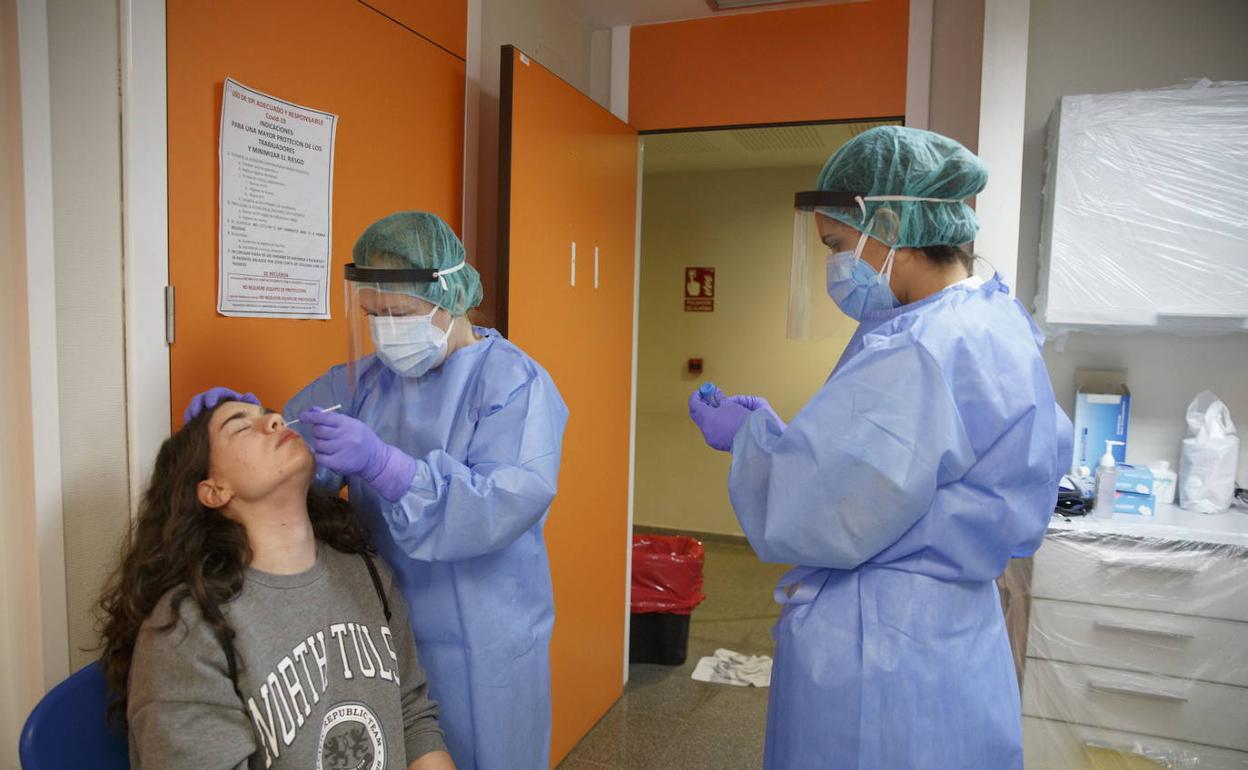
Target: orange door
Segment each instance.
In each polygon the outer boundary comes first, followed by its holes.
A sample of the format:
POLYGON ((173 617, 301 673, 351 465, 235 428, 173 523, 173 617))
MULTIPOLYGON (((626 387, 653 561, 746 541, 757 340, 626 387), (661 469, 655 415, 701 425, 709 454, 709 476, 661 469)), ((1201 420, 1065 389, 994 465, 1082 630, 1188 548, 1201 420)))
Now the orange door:
POLYGON ((356 237, 370 222, 399 209, 428 209, 460 228, 465 64, 463 60, 390 17, 356 0, 275 0, 258 3, 241 0, 181 0, 167 3, 169 223, 170 280, 175 289, 176 327, 171 353, 171 384, 174 426, 191 395, 217 383, 254 391, 267 404, 277 409, 302 386, 347 356, 341 276, 356 237), (333 177, 331 321, 230 318, 216 314, 218 185, 218 147, 223 81, 228 76, 249 87, 301 105, 338 115, 333 177))
POLYGON ((621 695, 623 682, 626 560, 629 540, 627 517, 638 133, 536 62, 511 47, 504 47, 502 59, 500 177, 500 283, 506 292, 505 321, 508 336, 548 369, 570 409, 558 494, 545 527, 555 591, 555 624, 551 655, 554 718, 551 759, 556 765, 621 695), (573 285, 572 244, 576 244, 575 281, 573 285))

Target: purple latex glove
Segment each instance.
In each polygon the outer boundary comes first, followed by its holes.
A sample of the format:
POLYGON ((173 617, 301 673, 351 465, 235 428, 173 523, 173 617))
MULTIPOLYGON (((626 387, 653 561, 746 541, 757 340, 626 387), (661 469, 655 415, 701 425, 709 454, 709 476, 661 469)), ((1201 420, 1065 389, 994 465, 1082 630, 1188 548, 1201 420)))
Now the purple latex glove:
POLYGON ((260 406, 260 402, 253 393, 239 393, 227 387, 217 386, 197 394, 193 397, 185 410, 183 415, 184 423, 188 423, 204 411, 215 408, 221 401, 226 400, 240 401, 260 406))
POLYGON ((774 417, 782 428, 787 427, 785 422, 780 418, 765 398, 757 396, 745 395, 736 395, 728 398, 729 401, 736 403, 740 405, 751 412, 762 410, 774 417))
POLYGON ((689 412, 692 419, 702 432, 706 443, 713 448, 722 451, 730 451, 734 436, 750 415, 750 410, 731 399, 724 398, 722 392, 716 392, 720 397, 720 405, 716 407, 704 403, 698 391, 694 391, 689 400, 689 412))
POLYGON ((399 500, 409 488, 416 472, 416 461, 404 452, 383 442, 367 424, 355 418, 339 413, 312 408, 300 414, 298 419, 311 427, 313 453, 317 465, 344 476, 358 476, 373 486, 383 497, 392 502, 399 500))

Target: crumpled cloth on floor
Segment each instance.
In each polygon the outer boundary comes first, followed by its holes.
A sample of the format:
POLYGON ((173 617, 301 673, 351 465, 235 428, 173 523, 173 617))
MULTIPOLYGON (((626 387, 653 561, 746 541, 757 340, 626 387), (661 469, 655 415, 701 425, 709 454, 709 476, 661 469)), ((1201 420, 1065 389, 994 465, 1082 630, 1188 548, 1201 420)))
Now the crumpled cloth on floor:
POLYGON ((692 674, 693 680, 738 686, 769 687, 772 669, 772 658, 764 655, 749 656, 722 648, 716 650, 715 655, 701 658, 692 674))

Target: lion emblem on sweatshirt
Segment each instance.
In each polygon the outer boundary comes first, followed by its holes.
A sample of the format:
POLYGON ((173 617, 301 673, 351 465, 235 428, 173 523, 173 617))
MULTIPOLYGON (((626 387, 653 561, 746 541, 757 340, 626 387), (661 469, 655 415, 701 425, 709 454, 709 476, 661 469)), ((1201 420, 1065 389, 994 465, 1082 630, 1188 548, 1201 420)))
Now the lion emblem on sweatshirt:
POLYGON ((327 712, 322 722, 320 734, 320 751, 318 755, 317 770, 384 770, 386 763, 384 735, 379 721, 370 709, 362 703, 347 702, 336 705, 327 712))

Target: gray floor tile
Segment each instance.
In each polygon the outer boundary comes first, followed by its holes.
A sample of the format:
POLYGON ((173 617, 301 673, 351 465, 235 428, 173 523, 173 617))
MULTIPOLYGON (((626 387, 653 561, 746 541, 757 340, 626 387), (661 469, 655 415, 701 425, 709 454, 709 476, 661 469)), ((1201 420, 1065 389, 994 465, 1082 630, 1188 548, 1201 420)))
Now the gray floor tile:
POLYGON ((623 699, 575 749, 570 758, 624 768, 656 767, 656 760, 664 756, 664 747, 670 744, 674 737, 680 735, 684 729, 682 721, 650 714, 643 710, 631 708, 623 699))
POLYGON ((711 695, 711 688, 705 683, 695 681, 691 678, 693 658, 691 653, 690 663, 676 670, 666 667, 637 664, 631 667, 630 680, 626 693, 628 708, 661 717, 684 719, 702 705, 711 695))
POLYGON ((634 663, 630 668, 630 680, 620 700, 559 766, 560 770, 700 770, 743 770, 761 767, 768 690, 696 682, 689 677, 699 658, 721 647, 752 655, 773 653, 774 645, 770 633, 780 610, 771 597, 775 584, 788 567, 761 563, 747 546, 707 542, 703 587, 708 599, 691 616, 687 664, 676 667, 634 663))
POLYGON ((559 770, 620 770, 619 766, 611 764, 603 764, 586 760, 578 759, 571 755, 559 764, 559 770))
MULTIPOLYGON (((724 618, 726 619, 709 620, 691 625, 689 634, 690 656, 695 655, 695 647, 699 656, 712 654, 716 648, 725 647, 741 652, 740 646, 760 621, 756 620, 724 618)), ((771 623, 771 618, 765 618, 760 622, 771 623)))

